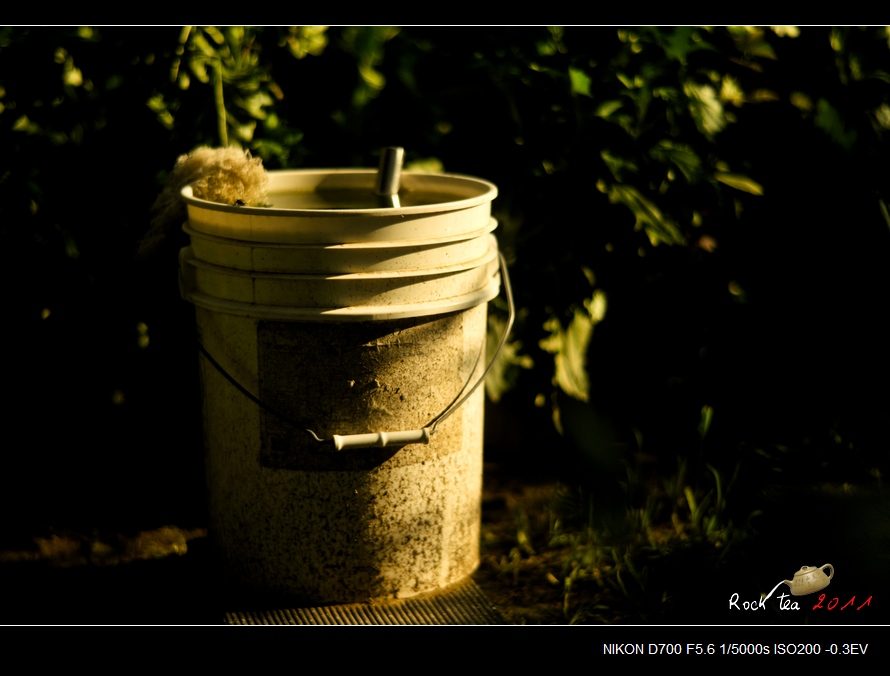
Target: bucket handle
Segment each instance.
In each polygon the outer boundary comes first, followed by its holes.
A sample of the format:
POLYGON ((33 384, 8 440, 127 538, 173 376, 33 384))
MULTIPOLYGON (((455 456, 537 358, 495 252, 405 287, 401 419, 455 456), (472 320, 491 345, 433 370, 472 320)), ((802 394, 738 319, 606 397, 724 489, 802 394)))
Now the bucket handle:
MULTIPOLYGON (((397 432, 385 432, 345 435, 333 435, 332 440, 337 451, 348 449, 374 447, 399 446, 415 443, 429 444, 431 435, 435 433, 437 426, 455 412, 477 389, 483 382, 497 359, 508 338, 515 319, 515 306, 505 258, 502 253, 498 251, 500 273, 503 281, 508 307, 508 316, 505 329, 494 355, 481 376, 463 397, 457 396, 452 404, 422 429, 397 432)), ((307 430, 318 442, 324 442, 313 431, 307 430)))
MULTIPOLYGON (((428 444, 439 424, 455 412, 478 388, 482 384, 501 352, 511 331, 515 318, 515 306, 505 258, 498 250, 499 268, 505 291, 508 307, 508 317, 504 331, 494 355, 482 375, 462 397, 460 393, 447 408, 422 429, 405 431, 368 433, 345 435, 333 435, 331 440, 322 439, 311 429, 305 429, 319 443, 332 443, 336 451, 373 447, 401 446, 417 443, 428 444)), ((306 428, 302 424, 277 411, 252 394, 230 375, 209 353, 199 339, 198 346, 200 351, 211 364, 238 390, 261 408, 293 426, 306 428)), ((467 390, 465 385, 461 392, 467 390)))

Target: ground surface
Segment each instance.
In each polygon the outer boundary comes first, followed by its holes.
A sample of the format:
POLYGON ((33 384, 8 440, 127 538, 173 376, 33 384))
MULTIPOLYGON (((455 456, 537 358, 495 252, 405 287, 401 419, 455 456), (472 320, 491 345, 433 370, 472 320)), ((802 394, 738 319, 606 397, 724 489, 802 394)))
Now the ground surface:
MULTIPOLYGON (((240 609, 241 598, 214 586, 213 558, 206 529, 163 526, 124 533, 99 529, 91 531, 35 526, 32 536, 0 537, 0 624, 219 624, 226 612, 240 609)), ((474 580, 510 624, 565 624, 561 587, 546 576, 551 568, 558 570, 559 562, 548 560, 549 566, 536 559, 522 565, 527 571, 518 577, 503 570, 501 559, 508 561, 516 540, 516 514, 528 514, 546 532, 545 512, 557 488, 552 482, 531 486, 492 470, 491 480, 486 480, 483 508, 483 556, 474 580)))
MULTIPOLYGON (((568 492, 557 481, 522 477, 508 467, 488 462, 485 472, 481 563, 473 578, 509 624, 886 624, 888 587, 884 574, 890 562, 890 501, 886 491, 778 491, 763 494, 765 514, 749 537, 736 543, 727 556, 710 542, 685 536, 683 524, 649 527, 649 543, 624 550, 609 546, 591 547, 582 527, 559 524, 568 492), (819 566, 826 562, 838 567, 824 603, 837 596, 834 608, 811 609, 818 596, 800 598, 801 610, 780 612, 777 604, 763 612, 745 613, 727 607, 733 592, 741 593, 739 601, 754 600, 804 565, 819 566)), ((242 607, 245 601, 217 584, 206 528, 152 525, 126 532, 35 528, 34 535, 0 538, 0 624, 220 624, 225 613, 242 607)))

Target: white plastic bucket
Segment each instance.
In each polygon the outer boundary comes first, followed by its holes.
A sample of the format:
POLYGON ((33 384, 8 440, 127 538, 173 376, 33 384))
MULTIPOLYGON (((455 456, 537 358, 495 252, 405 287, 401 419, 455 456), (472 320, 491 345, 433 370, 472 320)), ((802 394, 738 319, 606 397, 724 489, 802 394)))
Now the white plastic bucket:
POLYGON ((182 296, 196 305, 211 530, 227 570, 255 590, 286 594, 308 603, 342 603, 400 598, 445 587, 464 578, 477 567, 479 553, 484 387, 469 391, 485 374, 486 303, 499 292, 500 276, 490 208, 497 188, 479 178, 402 173, 401 208, 373 207, 374 170, 270 172, 270 208, 228 206, 197 200, 185 189, 192 244, 180 253, 182 296))

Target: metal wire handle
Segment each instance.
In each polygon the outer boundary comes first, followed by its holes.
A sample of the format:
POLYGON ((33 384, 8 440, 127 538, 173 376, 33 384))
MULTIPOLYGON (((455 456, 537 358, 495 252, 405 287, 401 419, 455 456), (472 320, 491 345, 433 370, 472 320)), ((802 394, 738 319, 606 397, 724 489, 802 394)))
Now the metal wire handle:
MULTIPOLYGON (((269 406, 245 388, 218 363, 198 340, 198 348, 208 361, 238 390, 261 408, 286 423, 295 427, 304 429, 317 441, 324 444, 333 443, 334 449, 338 451, 349 449, 376 447, 399 446, 416 443, 428 444, 439 424, 453 414, 478 388, 484 381, 501 352, 511 331, 515 318, 515 307, 505 257, 498 250, 499 268, 504 287, 508 305, 508 316, 504 332, 492 359, 481 376, 467 392, 465 385, 448 407, 423 428, 416 430, 345 435, 334 435, 328 440, 323 439, 301 422, 294 420, 269 406)), ((477 363, 484 349, 483 344, 477 363)))
MULTIPOLYGON (((422 429, 398 432, 384 432, 349 435, 333 435, 332 440, 337 451, 352 448, 399 446, 415 443, 430 444, 430 438, 435 432, 439 424, 449 417, 469 398, 483 382, 496 361, 510 333, 515 317, 515 307, 505 257, 498 251, 500 269, 508 305, 508 316, 505 329, 494 355, 482 375, 462 397, 456 399, 441 413, 422 429)), ((308 430, 317 441, 323 441, 312 430, 308 430)))

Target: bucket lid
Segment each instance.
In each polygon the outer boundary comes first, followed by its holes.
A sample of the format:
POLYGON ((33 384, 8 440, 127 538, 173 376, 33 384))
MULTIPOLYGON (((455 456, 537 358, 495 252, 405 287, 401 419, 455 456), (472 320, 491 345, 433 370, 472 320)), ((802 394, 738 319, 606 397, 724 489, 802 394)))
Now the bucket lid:
POLYGON ((484 229, 465 235, 417 240, 385 242, 378 241, 340 244, 299 244, 264 242, 247 242, 197 232, 187 224, 182 228, 190 236, 194 257, 212 264, 236 269, 265 272, 316 273, 338 273, 416 270, 422 268, 434 268, 475 260, 484 254, 488 247, 486 236, 496 228, 498 222, 492 217, 484 229))
POLYGON ((404 172, 401 177, 400 208, 379 208, 374 192, 377 171, 370 169, 306 170, 269 172, 268 208, 219 204, 194 197, 191 186, 184 187, 181 194, 188 207, 190 227, 201 233, 245 241, 305 244, 333 244, 355 242, 417 240, 458 236, 475 232, 486 226, 490 217, 490 204, 497 195, 496 185, 478 178, 453 174, 431 174, 404 172))

